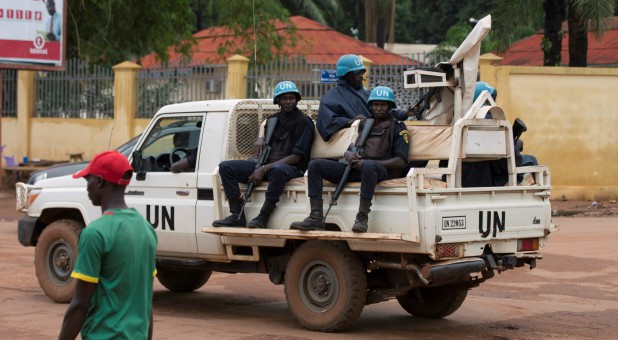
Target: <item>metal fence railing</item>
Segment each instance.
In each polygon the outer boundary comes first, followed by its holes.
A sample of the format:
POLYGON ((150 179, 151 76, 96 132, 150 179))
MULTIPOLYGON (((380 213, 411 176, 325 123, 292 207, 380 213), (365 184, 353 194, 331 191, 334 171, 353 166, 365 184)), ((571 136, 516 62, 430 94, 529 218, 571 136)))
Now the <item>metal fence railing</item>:
POLYGON ((225 85, 227 74, 227 65, 195 65, 186 59, 175 65, 164 64, 159 67, 147 68, 141 70, 137 75, 139 92, 137 118, 151 118, 159 108, 165 105, 182 102, 191 101, 221 99, 225 99, 225 85))
POLYGON ((113 95, 114 77, 112 68, 93 65, 88 65, 84 60, 72 59, 66 62, 66 71, 37 72, 36 79, 36 92, 35 117, 74 118, 89 118, 108 119, 113 118, 113 107, 114 99, 113 95))
POLYGON ((2 83, 0 86, 2 89, 2 117, 16 117, 17 107, 17 70, 6 69, 8 70, 0 70, 2 73, 2 83))
POLYGON ((277 83, 286 80, 294 82, 299 90, 303 99, 318 99, 334 85, 334 83, 321 83, 321 72, 328 70, 336 70, 335 64, 314 63, 301 56, 294 56, 288 58, 263 65, 251 66, 248 71, 247 78, 247 98, 272 98, 273 89, 277 83))
MULTIPOLYGON (((282 60, 263 65, 251 66, 248 71, 247 78, 247 98, 271 98, 274 87, 280 81, 289 80, 294 82, 301 93, 303 99, 314 99, 319 100, 327 91, 333 87, 335 83, 322 83, 322 71, 336 71, 336 64, 314 63, 301 56, 293 56, 282 60)), ((398 105, 402 109, 414 104, 423 95, 423 90, 403 90, 403 71, 413 67, 422 67, 433 66, 442 60, 429 53, 418 53, 408 56, 400 64, 378 65, 372 65, 369 77, 370 89, 379 85, 388 86, 396 93, 398 105)))
MULTIPOLYGON (((93 66, 76 59, 67 61, 66 71, 36 72, 36 92, 35 117, 82 118, 113 118, 114 94, 114 72, 110 67, 93 66)), ((150 118, 162 106, 180 102, 219 99, 225 99, 225 86, 227 79, 227 65, 195 65, 187 59, 173 65, 163 63, 160 67, 144 68, 137 74, 138 89, 138 107, 136 118, 150 118)), ((315 63, 301 56, 293 56, 264 65, 253 65, 249 68, 247 76, 247 98, 271 98, 274 87, 279 81, 288 80, 295 82, 304 99, 318 100, 330 89, 334 86, 333 82, 324 81, 324 77, 336 69, 335 64, 315 63)), ((442 60, 428 53, 420 53, 408 57, 398 64, 384 65, 373 65, 368 79, 370 89, 379 85, 390 86, 396 94, 399 108, 403 109, 414 104, 423 93, 422 90, 403 90, 403 71, 413 67, 433 66, 442 60)), ((16 117, 16 93, 17 83, 15 70, 2 70, 2 112, 4 117, 16 117)))

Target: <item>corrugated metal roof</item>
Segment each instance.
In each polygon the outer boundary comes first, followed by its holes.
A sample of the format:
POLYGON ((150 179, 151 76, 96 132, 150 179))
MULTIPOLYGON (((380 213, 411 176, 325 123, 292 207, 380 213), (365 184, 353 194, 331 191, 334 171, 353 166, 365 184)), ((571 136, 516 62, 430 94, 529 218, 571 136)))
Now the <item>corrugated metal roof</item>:
MULTIPOLYGON (((611 22, 611 28, 603 36, 602 40, 598 41, 592 32, 588 32, 588 49, 587 60, 589 66, 614 66, 618 65, 618 17, 614 17, 611 22)), ((499 63, 502 65, 543 66, 543 53, 541 49, 541 42, 544 34, 541 32, 515 43, 508 48, 503 55, 503 60, 499 63)), ((569 61, 568 48, 568 44, 569 38, 568 33, 563 37, 561 53, 563 65, 568 65, 569 61)), ((566 30, 566 21, 562 28, 566 30)))
MULTIPOLYGON (((302 55, 312 62, 335 64, 339 57, 344 54, 356 54, 361 55, 371 60, 378 65, 396 63, 404 63, 409 59, 356 39, 338 32, 331 28, 309 19, 301 16, 294 16, 289 19, 296 28, 296 34, 299 38, 294 47, 287 47, 286 52, 290 55, 302 55)), ((218 46, 223 40, 231 42, 231 46, 237 46, 242 49, 246 45, 241 39, 233 36, 230 30, 224 27, 212 27, 195 33, 194 36, 197 40, 197 45, 194 49, 192 57, 192 63, 199 64, 209 63, 214 64, 224 64, 225 60, 236 53, 227 53, 222 56, 218 54, 218 46)), ((150 55, 142 58, 142 67, 148 67, 158 65, 154 55, 150 55)), ((171 51, 169 59, 173 62, 180 59, 180 54, 171 51)), ((283 24, 278 24, 276 30, 285 35, 283 24)), ((247 51, 244 55, 249 58, 253 51, 247 51)))

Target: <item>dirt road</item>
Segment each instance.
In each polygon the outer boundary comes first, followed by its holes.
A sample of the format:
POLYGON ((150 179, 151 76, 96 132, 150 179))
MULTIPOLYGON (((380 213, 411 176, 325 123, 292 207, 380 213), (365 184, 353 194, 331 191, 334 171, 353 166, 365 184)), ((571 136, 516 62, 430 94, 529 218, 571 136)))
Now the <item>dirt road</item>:
MULTIPOLYGON (((618 332, 618 245, 618 217, 560 217, 553 220, 560 225, 561 230, 554 235, 543 252, 545 257, 534 270, 515 270, 507 272, 470 291, 467 300, 457 312, 443 320, 428 320, 411 317, 394 301, 367 306, 355 326, 347 332, 336 334, 325 334, 306 331, 296 323, 287 308, 282 286, 272 286, 266 275, 252 274, 213 274, 209 282, 197 292, 186 294, 171 293, 156 282, 154 300, 155 339, 359 339, 459 338, 534 339, 546 338, 563 339, 612 339, 618 332)), ((17 241, 16 215, 0 217, 0 339, 51 339, 56 337, 67 305, 57 304, 48 299, 39 288, 33 266, 34 247, 24 248, 17 241)))

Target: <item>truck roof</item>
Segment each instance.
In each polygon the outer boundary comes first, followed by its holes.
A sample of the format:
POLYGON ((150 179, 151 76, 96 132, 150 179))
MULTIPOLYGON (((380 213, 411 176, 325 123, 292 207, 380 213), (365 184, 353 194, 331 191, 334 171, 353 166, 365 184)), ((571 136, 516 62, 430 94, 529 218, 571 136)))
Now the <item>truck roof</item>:
MULTIPOLYGON (((228 111, 238 103, 242 101, 248 99, 229 99, 227 100, 213 100, 197 101, 173 104, 167 105, 161 108, 157 113, 157 115, 167 113, 192 112, 217 111, 228 111)), ((257 101, 261 102, 272 103, 272 99, 250 99, 253 101, 257 101)))

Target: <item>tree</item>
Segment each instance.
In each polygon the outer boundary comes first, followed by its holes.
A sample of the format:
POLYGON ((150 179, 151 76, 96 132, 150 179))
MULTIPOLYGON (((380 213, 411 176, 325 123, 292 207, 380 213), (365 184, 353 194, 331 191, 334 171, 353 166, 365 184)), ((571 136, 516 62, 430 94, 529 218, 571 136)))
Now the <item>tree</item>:
POLYGON ((286 55, 301 37, 296 36, 296 31, 289 18, 290 13, 279 1, 259 0, 248 1, 244 0, 193 0, 193 10, 196 16, 197 29, 201 29, 216 26, 228 28, 229 34, 235 39, 221 39, 213 38, 212 42, 216 45, 219 55, 231 53, 246 55, 254 62, 261 63, 267 63, 286 55))
POLYGON ((371 42, 375 42, 378 47, 383 48, 387 35, 389 43, 394 43, 395 17, 395 0, 365 0, 365 19, 366 41, 371 42))
POLYGON ((618 4, 617 0, 570 0, 568 10, 569 49, 569 66, 574 67, 587 67, 588 30, 593 31, 597 40, 601 40, 605 32, 609 29, 611 18, 618 4))
POLYGON ((280 0, 282 5, 289 11, 291 15, 300 15, 308 18, 333 28, 343 15, 340 1, 336 0, 280 0))
POLYGON ((491 0, 469 0, 465 1, 455 0, 444 0, 440 1, 430 0, 398 0, 396 4, 395 39, 397 42, 408 43, 437 44, 444 40, 448 29, 458 23, 468 23, 471 18, 481 18, 490 13, 490 4, 491 0))
MULTIPOLYGON (((500 32, 509 32, 509 26, 514 21, 526 20, 529 24, 544 16, 544 34, 541 47, 544 53, 544 66, 555 66, 561 64, 562 37, 565 33, 562 29, 562 21, 568 18, 569 44, 569 66, 587 66, 586 56, 588 48, 587 43, 587 32, 591 27, 597 39, 601 39, 603 34, 609 28, 609 21, 615 9, 618 0, 529 0, 511 1, 493 0, 492 5, 496 15, 494 22, 500 32)), ((505 39, 505 34, 498 34, 498 39, 505 39)))
POLYGON ((176 51, 187 55, 194 41, 191 35, 195 18, 190 6, 192 0, 170 0, 152 1, 130 0, 68 0, 66 31, 67 47, 66 52, 67 58, 79 58, 92 64, 113 65, 126 60, 133 60, 154 52, 161 60, 167 60, 168 48, 173 45, 176 51))

